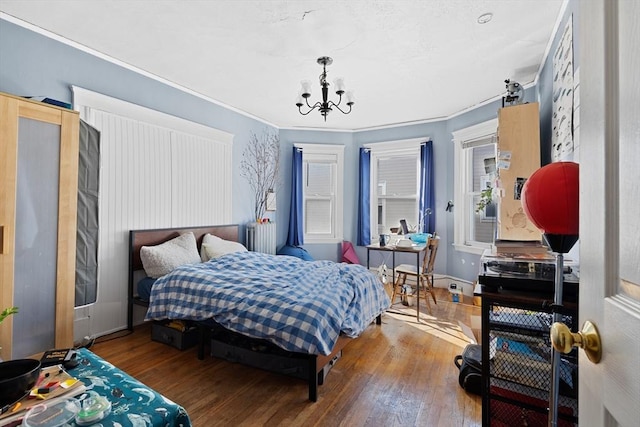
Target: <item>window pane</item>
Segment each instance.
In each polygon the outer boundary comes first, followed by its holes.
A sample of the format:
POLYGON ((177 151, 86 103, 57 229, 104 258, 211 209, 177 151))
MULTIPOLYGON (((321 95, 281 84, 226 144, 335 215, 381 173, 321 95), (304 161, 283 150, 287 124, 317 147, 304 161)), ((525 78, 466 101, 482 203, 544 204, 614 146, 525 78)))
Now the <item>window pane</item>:
POLYGON ((303 226, 305 243, 337 243, 343 239, 343 192, 344 146, 317 144, 302 144, 303 156, 303 174, 302 178, 303 194, 303 226))
POLYGON ((418 208, 416 199, 402 199, 388 198, 390 199, 381 198, 379 201, 379 207, 378 212, 382 213, 382 217, 379 217, 379 226, 378 233, 389 233, 391 228, 400 226, 400 220, 405 218, 409 227, 417 225, 417 212, 418 208))
POLYGON ((333 177, 332 170, 333 165, 324 163, 312 163, 307 163, 306 186, 305 193, 312 195, 331 195, 332 193, 333 184, 332 177, 333 177))
POLYGON ((331 226, 332 222, 332 205, 331 200, 327 200, 307 199, 305 206, 305 221, 306 233, 321 234, 331 234, 332 232, 331 226))
POLYGON ((480 195, 472 195, 472 214, 469 239, 476 242, 489 243, 493 243, 496 229, 496 204, 492 203, 487 206, 481 212, 476 212, 476 207, 480 199, 480 195))
POLYGON ((472 191, 477 192, 484 190, 482 186, 491 181, 491 177, 495 176, 495 145, 485 145, 482 146, 471 148, 472 152, 472 168, 473 184, 472 191))
POLYGON ((495 185, 496 172, 495 165, 495 144, 490 144, 468 148, 471 153, 469 166, 470 178, 467 196, 469 201, 467 242, 493 243, 496 225, 496 204, 492 203, 480 211, 476 212, 476 210, 481 198, 480 192, 495 185))
POLYGON ((416 196, 418 191, 417 186, 418 181, 417 172, 417 156, 397 156, 378 160, 378 187, 379 195, 416 196))
POLYGON ((416 226, 418 211, 417 201, 418 185, 418 155, 398 155, 392 157, 382 158, 377 161, 377 185, 378 207, 378 233, 389 233, 391 228, 399 227, 401 219, 406 219, 408 224, 416 226))

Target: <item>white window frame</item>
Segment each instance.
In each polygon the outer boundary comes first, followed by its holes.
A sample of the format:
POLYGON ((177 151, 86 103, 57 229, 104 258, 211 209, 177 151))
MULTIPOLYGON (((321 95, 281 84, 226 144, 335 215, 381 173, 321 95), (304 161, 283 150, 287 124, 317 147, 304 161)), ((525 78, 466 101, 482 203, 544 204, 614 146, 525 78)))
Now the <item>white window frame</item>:
MULTIPOLYGON (((421 138, 409 139, 404 140, 388 141, 377 143, 364 144, 363 147, 370 150, 371 155, 370 162, 370 219, 371 241, 374 242, 378 240, 378 208, 379 204, 377 190, 378 186, 377 182, 378 172, 378 160, 394 156, 411 155, 415 155, 417 162, 417 180, 420 180, 419 169, 420 145, 430 140, 429 136, 421 138)), ((419 204, 419 185, 416 185, 416 204, 419 204)), ((383 216, 386 207, 383 204, 383 216)))
POLYGON ((468 197, 465 197, 469 183, 472 179, 470 147, 465 149, 464 146, 475 141, 485 141, 489 139, 496 140, 498 123, 497 118, 452 132, 454 148, 454 248, 459 251, 477 254, 482 254, 485 250, 490 248, 492 244, 468 240, 466 236, 470 235, 472 217, 475 213, 475 207, 471 203, 468 197))
MULTIPOLYGON (((304 243, 316 244, 331 243, 339 243, 343 241, 344 184, 344 145, 316 144, 303 144, 295 143, 294 147, 302 149, 303 161, 315 161, 335 164, 335 169, 334 184, 332 200, 332 214, 331 233, 326 235, 322 235, 307 233, 306 216, 303 212, 304 243)), ((303 210, 306 205, 307 196, 303 188, 303 210)))

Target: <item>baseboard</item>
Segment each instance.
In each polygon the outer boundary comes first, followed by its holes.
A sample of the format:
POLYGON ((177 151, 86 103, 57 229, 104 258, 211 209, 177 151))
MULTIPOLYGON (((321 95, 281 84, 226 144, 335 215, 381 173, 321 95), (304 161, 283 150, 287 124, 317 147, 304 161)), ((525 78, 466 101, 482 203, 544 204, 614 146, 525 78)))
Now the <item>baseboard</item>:
MULTIPOLYGON (((449 285, 453 283, 457 284, 458 289, 462 289, 464 295, 469 297, 473 297, 473 291, 475 284, 469 281, 451 276, 447 275, 439 274, 434 274, 434 287, 439 288, 449 289, 449 285)), ((373 273, 378 274, 378 267, 374 268, 370 266, 370 269, 373 273)), ((390 279, 392 273, 390 267, 387 272, 389 279, 390 279)))

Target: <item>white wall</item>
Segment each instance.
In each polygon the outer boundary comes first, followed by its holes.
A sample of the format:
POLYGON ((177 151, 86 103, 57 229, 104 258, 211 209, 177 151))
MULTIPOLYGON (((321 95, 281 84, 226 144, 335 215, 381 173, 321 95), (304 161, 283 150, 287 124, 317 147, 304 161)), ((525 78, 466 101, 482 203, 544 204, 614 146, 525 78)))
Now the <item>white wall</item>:
MULTIPOLYGON (((79 341, 85 336, 96 336, 123 329, 127 321, 129 246, 129 231, 133 229, 146 229, 221 224, 231 223, 232 195, 231 191, 232 135, 79 88, 74 88, 74 105, 81 113, 81 118, 100 131, 100 168, 98 278, 97 303, 76 309, 75 340, 79 341)), ((136 314, 139 320, 144 312, 141 310, 136 314)))

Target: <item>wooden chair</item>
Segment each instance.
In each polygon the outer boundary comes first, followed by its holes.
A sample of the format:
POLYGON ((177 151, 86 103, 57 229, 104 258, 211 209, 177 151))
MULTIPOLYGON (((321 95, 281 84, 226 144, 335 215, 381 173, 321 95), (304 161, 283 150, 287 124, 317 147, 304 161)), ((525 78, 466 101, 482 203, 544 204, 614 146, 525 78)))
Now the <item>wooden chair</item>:
POLYGON ((397 278, 394 284, 391 302, 393 304, 396 297, 402 295, 402 289, 406 281, 408 276, 414 277, 416 281, 416 287, 415 291, 416 301, 417 318, 419 321, 421 289, 430 315, 431 315, 431 307, 429 299, 429 293, 435 304, 437 303, 433 289, 433 271, 440 238, 434 234, 434 236, 428 239, 422 264, 419 273, 415 265, 406 264, 402 264, 396 267, 395 271, 397 278))

